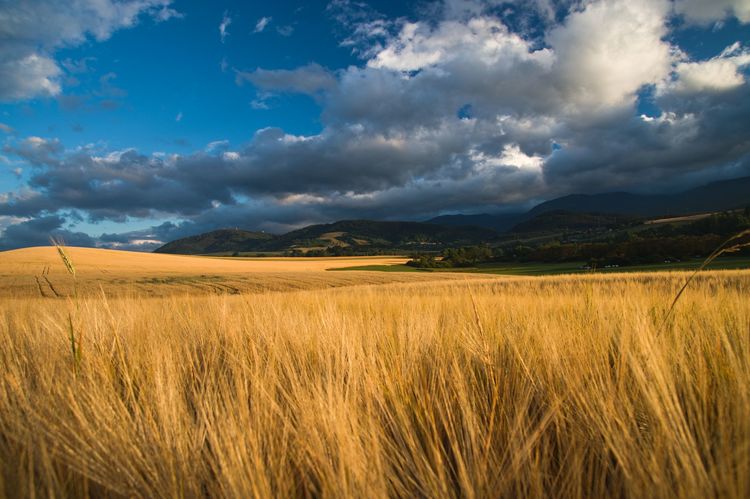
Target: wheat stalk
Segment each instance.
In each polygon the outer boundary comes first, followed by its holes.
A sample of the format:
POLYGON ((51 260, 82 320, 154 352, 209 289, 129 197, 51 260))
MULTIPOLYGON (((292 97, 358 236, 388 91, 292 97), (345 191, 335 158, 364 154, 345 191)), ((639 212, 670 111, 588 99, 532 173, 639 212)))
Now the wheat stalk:
MULTIPOLYGON (((77 375, 81 361, 81 350, 82 330, 79 331, 76 339, 76 330, 73 319, 73 313, 68 313, 68 333, 71 349, 74 371, 77 375)), ((77 297, 77 288, 76 271, 74 263, 65 250, 64 243, 62 239, 51 237, 50 240, 55 247, 67 271, 73 278, 73 300, 76 305, 76 311, 79 307, 77 297)))
POLYGON ((56 239, 53 237, 49 239, 55 247, 69 274, 71 274, 75 279, 76 275, 76 270, 72 260, 68 255, 65 250, 64 245, 64 241, 61 239, 56 239))
POLYGON ((664 318, 657 334, 661 332, 675 309, 677 303, 684 292, 697 274, 703 270, 722 254, 736 252, 745 247, 750 246, 750 241, 739 241, 743 238, 750 235, 750 229, 746 229, 726 240, 709 255, 700 266, 689 277, 674 298, 667 313, 664 318))

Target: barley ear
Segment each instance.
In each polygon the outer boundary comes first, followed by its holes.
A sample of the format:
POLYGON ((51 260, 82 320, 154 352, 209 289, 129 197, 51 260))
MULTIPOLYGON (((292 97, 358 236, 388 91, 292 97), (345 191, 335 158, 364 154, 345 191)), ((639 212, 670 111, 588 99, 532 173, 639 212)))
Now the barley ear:
POLYGON ((72 260, 68 255, 65 250, 64 243, 61 239, 50 238, 51 243, 54 245, 69 274, 71 274, 74 278, 76 275, 76 270, 72 260))
POLYGON ((662 331, 673 312, 677 303, 684 292, 695 277, 700 272, 709 265, 717 258, 721 255, 727 253, 735 252, 746 247, 750 246, 750 241, 743 240, 750 235, 750 229, 746 229, 724 241, 715 251, 705 259, 701 266, 694 271, 689 277, 674 298, 664 318, 660 327, 657 332, 657 336, 662 331))

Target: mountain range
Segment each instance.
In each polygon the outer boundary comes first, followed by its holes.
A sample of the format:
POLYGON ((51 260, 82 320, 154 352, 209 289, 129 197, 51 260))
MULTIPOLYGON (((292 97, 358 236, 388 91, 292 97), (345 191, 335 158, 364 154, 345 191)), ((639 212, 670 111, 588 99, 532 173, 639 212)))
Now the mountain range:
POLYGON ((609 192, 597 194, 577 194, 569 195, 541 203, 527 212, 515 213, 463 215, 444 215, 430 219, 427 223, 435 223, 454 226, 473 225, 491 228, 500 232, 514 232, 517 224, 527 222, 544 213, 556 211, 560 212, 634 216, 639 217, 667 217, 728 210, 746 207, 750 202, 750 177, 740 178, 715 182, 674 194, 637 194, 625 192, 609 192))
POLYGON ((161 253, 194 254, 221 254, 326 250, 330 253, 346 251, 350 253, 397 250, 426 250, 494 242, 514 234, 540 233, 552 231, 598 229, 617 226, 641 219, 686 215, 735 209, 750 206, 750 176, 736 179, 715 182, 675 194, 637 194, 625 192, 612 192, 596 194, 574 194, 544 202, 524 213, 442 215, 423 222, 401 222, 358 220, 347 220, 326 224, 313 225, 280 235, 235 229, 221 229, 173 241, 154 251, 161 253))
POLYGON ((460 226, 454 227, 435 224, 415 222, 392 222, 361 220, 346 220, 333 223, 313 225, 281 235, 273 235, 261 232, 254 232, 235 229, 223 229, 173 241, 157 249, 159 253, 197 254, 220 253, 299 251, 321 250, 327 248, 344 248, 365 250, 402 248, 416 250, 432 249, 447 246, 474 245, 494 241, 500 235, 497 231, 487 228, 472 226, 460 226))

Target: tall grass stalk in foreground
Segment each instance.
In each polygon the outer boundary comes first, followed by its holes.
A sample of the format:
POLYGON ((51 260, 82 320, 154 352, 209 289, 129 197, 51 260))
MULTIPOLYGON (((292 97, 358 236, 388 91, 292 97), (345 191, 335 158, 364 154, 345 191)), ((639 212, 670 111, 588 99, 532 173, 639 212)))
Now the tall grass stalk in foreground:
POLYGON ((695 277, 699 273, 705 269, 717 258, 723 254, 737 252, 744 248, 750 246, 750 240, 747 240, 750 235, 750 229, 741 232, 731 237, 724 242, 709 255, 703 262, 687 279, 674 298, 663 321, 663 325, 668 321, 677 303, 684 292, 695 277))
POLYGON ((672 334, 656 335, 669 302, 687 274, 637 274, 495 279, 465 283, 427 283, 239 296, 177 297, 153 299, 82 297, 77 317, 86 324, 86 351, 77 374, 70 371, 68 347, 59 327, 68 312, 55 299, 0 300, 0 494, 7 496, 146 497, 750 497, 750 272, 700 273, 683 294, 667 327, 672 334))
MULTIPOLYGON (((73 312, 69 310, 68 317, 68 335, 70 344, 72 363, 74 372, 77 373, 81 363, 82 329, 78 327, 78 333, 76 336, 76 328, 74 325, 73 312)), ((79 305, 77 289, 76 269, 72 260, 65 250, 64 242, 60 239, 50 238, 51 242, 55 247, 66 270, 73 280, 73 293, 72 300, 77 313, 79 309, 79 305)))

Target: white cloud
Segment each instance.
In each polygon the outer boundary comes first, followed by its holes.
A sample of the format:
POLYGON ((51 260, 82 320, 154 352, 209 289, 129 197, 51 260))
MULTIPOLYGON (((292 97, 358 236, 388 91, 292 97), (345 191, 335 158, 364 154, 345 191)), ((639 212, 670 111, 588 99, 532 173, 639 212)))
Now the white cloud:
POLYGON ((518 60, 534 60, 543 64, 550 62, 548 50, 532 51, 528 43, 519 36, 512 33, 497 19, 480 17, 471 19, 467 22, 449 21, 441 22, 435 30, 425 23, 405 23, 397 37, 390 42, 387 46, 367 62, 369 67, 402 71, 415 71, 461 59, 467 56, 487 65, 508 64, 518 60))
POLYGON ((690 62, 690 61, 678 63, 675 68, 675 79, 660 86, 661 94, 672 92, 679 94, 693 94, 701 92, 710 92, 725 91, 739 86, 745 83, 744 76, 739 69, 750 64, 750 50, 744 48, 738 42, 726 48, 720 55, 705 61, 690 62))
POLYGON ((183 117, 183 113, 181 111, 176 115, 175 120, 176 122, 180 122, 181 121, 183 117))
POLYGON ((675 13, 683 15, 688 22, 699 24, 707 24, 724 19, 730 16, 736 16, 741 22, 746 23, 750 22, 750 1, 746 0, 675 0, 675 13))
POLYGON ((590 4, 582 11, 571 14, 563 25, 552 30, 547 39, 555 51, 557 63, 552 78, 560 83, 564 99, 570 99, 576 106, 597 107, 621 106, 632 103, 638 89, 644 85, 658 82, 669 73, 671 66, 671 46, 662 39, 666 34, 665 17, 668 12, 669 4, 664 0, 606 0, 590 4))
POLYGON ((0 131, 4 132, 5 133, 10 134, 14 133, 14 129, 10 126, 4 123, 1 123, 0 121, 0 131))
POLYGON ((272 19, 271 17, 261 17, 256 23, 255 27, 254 28, 254 33, 259 33, 264 31, 267 26, 268 26, 272 19))
POLYGON ((528 155, 523 152, 518 144, 506 144, 503 148, 500 154, 496 155, 489 154, 478 150, 470 150, 469 157, 473 164, 475 173, 481 176, 489 176, 493 170, 500 169, 506 169, 506 173, 509 173, 507 169, 509 168, 520 170, 526 170, 537 175, 541 175, 541 168, 544 163, 544 158, 539 155, 528 155))
POLYGON ((3 59, 0 54, 0 100, 19 100, 32 98, 38 96, 46 97, 58 95, 61 91, 61 85, 60 80, 61 70, 52 58, 34 53, 31 53, 21 58, 12 58, 3 59))
POLYGON ((520 169, 539 169, 543 166, 544 158, 538 154, 533 155, 527 155, 521 150, 518 144, 506 144, 500 157, 499 158, 499 163, 505 165, 513 166, 520 169))
POLYGON ((270 105, 268 103, 265 99, 253 99, 250 103, 251 108, 255 110, 266 110, 270 109, 270 105))
POLYGON ((277 26, 276 30, 278 34, 282 36, 287 37, 291 36, 294 32, 295 29, 293 25, 284 25, 280 26, 277 26))
MULTIPOLYGON (((743 73, 749 52, 736 43, 708 61, 691 60, 669 42, 670 3, 665 0, 601 0, 577 3, 560 25, 545 28, 545 40, 524 38, 487 10, 468 8, 481 2, 453 2, 459 17, 411 23, 368 16, 348 25, 358 33, 358 55, 369 54, 367 62, 334 72, 314 63, 293 69, 261 69, 236 73, 236 83, 254 85, 251 106, 262 110, 282 91, 312 95, 322 108, 320 134, 301 137, 276 128, 261 129, 243 146, 231 151, 228 141, 211 142, 201 151, 182 156, 143 155, 132 150, 110 154, 83 150, 60 152, 60 145, 45 139, 7 140, 10 154, 30 163, 25 175, 38 197, 0 204, 0 215, 37 215, 59 206, 88 212, 93 218, 142 217, 168 213, 192 220, 192 230, 213 228, 237 220, 242 224, 289 225, 348 217, 421 217, 445 210, 490 210, 502 204, 520 203, 576 192, 672 185, 693 174, 715 179, 718 171, 750 172, 750 88, 743 73), (645 85, 655 87, 654 102, 662 111, 658 117, 638 117, 635 98, 645 85)), ((535 0, 541 10, 547 0, 535 0)))
POLYGON ((154 17, 157 22, 164 22, 174 18, 175 19, 183 19, 185 15, 171 8, 166 5, 164 5, 155 13, 154 17))
POLYGON ((225 150, 229 145, 229 141, 225 139, 226 140, 219 140, 210 142, 205 148, 205 151, 211 153, 209 152, 220 151, 225 150))
POLYGON ((222 20, 219 25, 219 29, 220 37, 221 42, 224 43, 226 38, 229 34, 227 30, 232 21, 231 16, 230 18, 227 11, 225 11, 222 20))
POLYGON ((63 3, 52 0, 26 0, 17 2, 3 2, 0 8, 0 22, 3 40, 0 46, 0 101, 16 100, 58 95, 61 91, 61 81, 62 71, 53 57, 56 50, 81 44, 90 38, 100 41, 105 40, 118 30, 134 26, 141 15, 149 15, 156 19, 165 18, 164 8, 172 18, 174 10, 167 8, 172 0, 85 0, 63 3))
MULTIPOLYGON (((406 101, 414 96, 403 88, 420 88, 420 95, 443 91, 442 100, 426 107, 431 110, 444 103, 450 108, 473 102, 481 112, 491 112, 490 106, 500 113, 583 114, 589 115, 632 105, 642 85, 655 84, 670 74, 673 48, 663 38, 667 33, 665 22, 670 7, 666 0, 604 0, 588 4, 584 9, 571 13, 563 24, 551 29, 547 36, 547 48, 538 49, 533 43, 510 31, 499 19, 489 16, 475 17, 465 21, 447 20, 432 26, 426 23, 405 23, 400 32, 368 61, 367 68, 403 72, 399 79, 389 78, 384 71, 367 73, 357 68, 345 72, 343 86, 351 75, 357 88, 346 89, 360 96, 369 88, 368 80, 382 93, 388 84, 402 101, 397 106, 409 105, 406 101)), ((416 99, 416 104, 425 108, 427 104, 416 99)))

